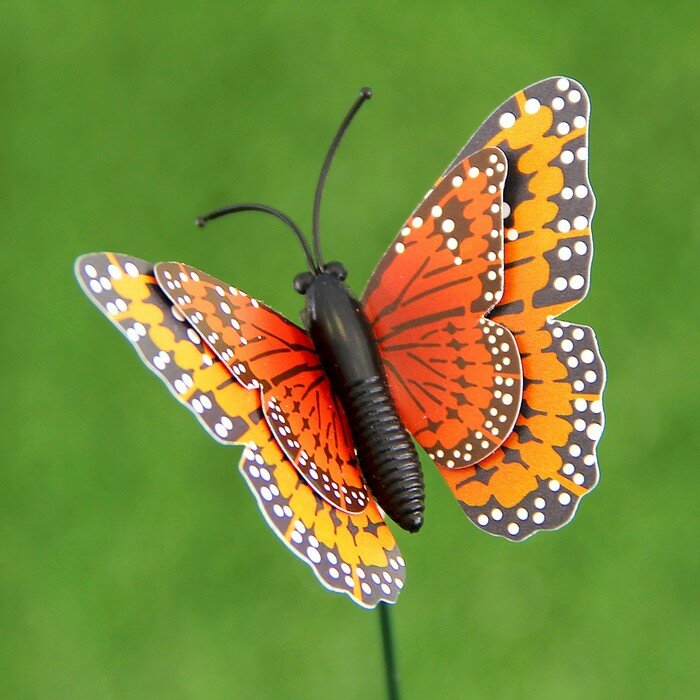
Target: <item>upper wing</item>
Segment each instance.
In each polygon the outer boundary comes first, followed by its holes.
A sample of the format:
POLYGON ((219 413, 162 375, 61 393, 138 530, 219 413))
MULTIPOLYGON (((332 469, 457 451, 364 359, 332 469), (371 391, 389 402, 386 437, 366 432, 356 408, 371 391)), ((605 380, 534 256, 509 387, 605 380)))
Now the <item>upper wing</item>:
POLYGON ((139 259, 112 253, 96 253, 83 256, 75 263, 76 275, 87 296, 127 337, 148 367, 162 379, 178 400, 189 407, 212 436, 223 443, 245 443, 240 469, 269 525, 290 550, 310 566, 322 584, 331 590, 345 593, 363 607, 372 607, 381 601, 395 603, 405 579, 404 561, 392 534, 372 499, 363 513, 354 515, 340 512, 313 492, 279 448, 262 416, 259 393, 245 390, 233 377, 230 370, 196 334, 157 285, 151 264, 139 259))
POLYGON ((262 392, 262 408, 268 424, 283 451, 317 493, 333 505, 347 512, 361 513, 368 504, 368 493, 363 484, 345 415, 334 395, 309 337, 303 330, 248 295, 200 271, 179 263, 157 263, 155 270, 160 286, 224 363, 229 367, 243 387, 262 392))
POLYGON ((206 430, 219 442, 233 444, 247 442, 248 426, 262 419, 259 396, 241 390, 228 369, 183 319, 158 287, 151 263, 129 256, 108 252, 83 255, 75 263, 76 276, 88 298, 116 325, 132 344, 144 362, 166 385, 174 396, 191 410, 206 430))
POLYGON ((513 432, 499 449, 473 468, 460 474, 442 472, 469 517, 486 530, 512 539, 522 539, 539 530, 557 528, 569 521, 580 498, 596 485, 599 476, 595 449, 603 428, 602 396, 606 372, 591 328, 550 320, 584 298, 589 285, 592 244, 590 226, 595 202, 587 174, 589 107, 586 91, 575 81, 562 77, 547 79, 516 94, 490 116, 455 160, 486 146, 501 148, 509 163, 505 191, 506 219, 504 296, 489 315, 514 331, 522 358, 524 385, 522 409, 513 432))
POLYGON ((506 161, 500 150, 489 147, 456 164, 433 188, 402 229, 376 269, 363 296, 363 304, 372 326, 398 412, 409 430, 439 465, 449 468, 464 467, 479 461, 496 449, 511 430, 517 416, 521 397, 521 360, 512 334, 504 327, 483 317, 502 296, 502 188, 506 173, 506 161))
POLYGON ((521 91, 501 105, 484 123, 453 162, 460 162, 465 155, 486 147, 499 147, 508 159, 508 175, 505 188, 506 283, 503 297, 491 315, 515 331, 541 327, 548 317, 557 316, 573 306, 587 294, 593 248, 590 225, 596 202, 587 176, 589 109, 588 96, 581 85, 567 78, 550 78, 521 91))

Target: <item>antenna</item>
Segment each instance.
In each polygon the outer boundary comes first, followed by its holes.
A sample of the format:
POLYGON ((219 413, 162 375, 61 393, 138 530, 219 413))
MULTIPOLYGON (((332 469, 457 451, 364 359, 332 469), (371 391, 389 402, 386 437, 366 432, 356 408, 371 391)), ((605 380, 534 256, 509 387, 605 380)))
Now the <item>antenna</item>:
POLYGON ((301 230, 292 219, 277 209, 266 205, 255 203, 247 203, 234 205, 218 209, 196 219, 197 226, 202 228, 210 221, 231 214, 246 211, 259 211, 273 216, 285 223, 297 236, 306 257, 309 268, 314 275, 325 269, 325 265, 321 251, 319 226, 321 201, 327 176, 336 151, 348 127, 363 103, 371 98, 372 92, 371 88, 366 87, 361 89, 358 97, 341 124, 331 144, 322 167, 315 194, 313 212, 313 254, 307 240, 301 230))
POLYGON ((326 179, 335 153, 346 131, 354 117, 364 102, 370 99, 372 95, 372 88, 365 87, 360 90, 360 94, 342 122, 332 142, 325 159, 319 178, 315 194, 313 212, 313 244, 318 268, 323 269, 325 266, 320 245, 320 234, 319 230, 320 210, 321 201, 326 179))
POLYGON ((196 219, 196 225, 202 229, 209 221, 231 214, 246 211, 257 211, 269 214, 274 216, 291 228, 299 240, 305 254, 310 269, 312 273, 317 274, 320 270, 319 265, 315 262, 308 243, 302 232, 295 222, 285 214, 278 210, 269 206, 255 203, 245 203, 230 206, 219 209, 196 219))

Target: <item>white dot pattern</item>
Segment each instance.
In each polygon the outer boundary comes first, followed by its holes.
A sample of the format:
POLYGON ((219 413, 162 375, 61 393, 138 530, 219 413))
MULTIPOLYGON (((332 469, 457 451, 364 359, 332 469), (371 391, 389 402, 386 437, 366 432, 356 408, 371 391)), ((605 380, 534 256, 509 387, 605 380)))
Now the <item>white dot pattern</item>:
MULTIPOLYGON (((538 478, 538 488, 529 493, 517 506, 510 508, 502 506, 492 499, 481 508, 466 507, 465 511, 478 526, 492 533, 516 540, 524 539, 543 527, 552 528, 559 527, 571 519, 582 494, 592 489, 598 481, 598 469, 596 447, 602 433, 604 420, 601 399, 605 377, 605 370, 599 355, 594 334, 590 328, 553 320, 547 326, 552 339, 547 351, 556 355, 561 365, 567 368, 566 383, 572 387, 568 416, 562 417, 570 425, 568 442, 564 445, 553 447, 561 459, 559 474, 554 478, 538 478), (579 361, 575 367, 571 367, 568 360, 573 357, 579 361), (494 517, 494 508, 498 518, 494 517)), ((528 430, 519 434, 519 440, 533 439, 528 430)))
POLYGON ((174 396, 191 410, 208 433, 219 442, 226 444, 238 443, 247 429, 246 419, 249 413, 254 412, 258 421, 261 416, 256 401, 232 401, 232 396, 238 397, 238 387, 227 385, 230 379, 230 372, 208 347, 202 345, 199 337, 160 289, 155 279, 152 264, 140 259, 114 253, 96 253, 83 256, 76 261, 76 275, 88 297, 128 339, 143 361, 165 384, 174 396), (235 415, 222 407, 239 405, 246 415, 235 415), (179 350, 187 346, 196 346, 196 352, 184 353, 179 350), (153 318, 161 318, 157 325, 150 326, 153 318), (138 305, 132 305, 132 298, 140 300, 138 305), (165 339, 170 345, 166 348, 161 346, 165 339), (99 289, 90 283, 99 281, 99 289), (195 388, 195 381, 205 389, 195 388))
MULTIPOLYGON (((547 192, 548 207, 554 202, 558 210, 555 215, 550 215, 550 229, 560 235, 552 248, 543 254, 550 273, 546 284, 533 292, 532 302, 534 307, 543 308, 565 304, 570 306, 584 297, 588 289, 592 251, 590 223, 596 205, 587 174, 588 144, 589 104, 585 91, 578 83, 567 78, 551 78, 525 89, 522 93, 506 101, 481 127, 452 164, 487 144, 498 140, 497 133, 505 138, 518 128, 520 120, 538 121, 547 110, 552 116, 551 128, 544 138, 557 137, 558 154, 547 151, 547 159, 553 163, 558 162, 563 182, 559 192, 547 192)), ((513 202, 525 202, 524 206, 532 207, 529 177, 522 177, 511 162, 508 192, 509 201, 504 202, 504 211, 509 204, 512 215, 513 202)), ((506 237, 506 244, 517 241, 520 233, 512 225, 512 217, 505 214, 505 226, 510 230, 506 237)), ((510 159, 509 150, 504 144, 500 144, 510 159)), ((547 149, 552 149, 552 141, 548 141, 547 149)), ((532 235, 532 231, 525 231, 526 235, 532 235)))

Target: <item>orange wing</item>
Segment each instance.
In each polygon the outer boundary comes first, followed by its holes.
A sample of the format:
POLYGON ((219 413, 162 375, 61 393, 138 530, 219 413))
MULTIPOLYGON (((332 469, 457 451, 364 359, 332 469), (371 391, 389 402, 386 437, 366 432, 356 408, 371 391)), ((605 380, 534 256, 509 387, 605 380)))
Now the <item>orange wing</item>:
POLYGON ((371 608, 381 601, 394 603, 405 582, 405 567, 398 546, 372 499, 362 514, 351 515, 339 511, 316 495, 281 451, 262 417, 259 392, 245 390, 233 377, 230 370, 198 336, 162 292, 156 282, 151 264, 133 257, 111 253, 98 253, 82 256, 76 263, 76 275, 87 296, 120 329, 135 348, 146 365, 161 378, 178 400, 190 409, 213 437, 222 442, 246 445, 240 465, 243 476, 255 495, 265 519, 287 547, 310 566, 322 584, 328 589, 346 594, 363 607, 371 608))
POLYGON ((262 393, 262 408, 269 426, 283 451, 317 493, 331 504, 347 512, 360 513, 366 508, 369 497, 362 480, 345 415, 334 395, 309 337, 303 330, 248 295, 200 271, 179 263, 157 263, 155 270, 160 286, 245 388, 262 393))
POLYGON ((154 277, 152 264, 134 257, 112 253, 95 253, 82 256, 75 263, 75 273, 86 295, 129 340, 143 361, 166 385, 175 398, 189 408, 212 437, 225 444, 237 444, 248 441, 247 432, 250 424, 258 422, 262 417, 259 397, 241 390, 228 369, 216 357, 162 293, 154 277))
POLYGON ((506 171, 505 157, 498 149, 490 148, 479 152, 455 165, 435 186, 407 222, 374 272, 362 301, 371 322, 396 406, 404 423, 437 464, 447 468, 467 467, 493 452, 511 430, 517 416, 521 397, 521 362, 513 335, 504 327, 483 317, 502 295, 502 189, 506 171))
POLYGON ((597 484, 598 468, 595 449, 603 427, 602 394, 606 373, 591 328, 550 320, 582 300, 588 289, 592 248, 590 225, 595 203, 587 174, 589 103, 583 87, 568 78, 551 78, 515 94, 490 116, 454 162, 484 147, 499 147, 507 156, 509 173, 505 189, 505 267, 504 296, 489 315, 513 331, 522 357, 524 384, 522 408, 513 432, 498 450, 474 467, 459 473, 441 470, 469 517, 485 530, 518 541, 541 529, 556 529, 570 520, 581 497, 597 484))

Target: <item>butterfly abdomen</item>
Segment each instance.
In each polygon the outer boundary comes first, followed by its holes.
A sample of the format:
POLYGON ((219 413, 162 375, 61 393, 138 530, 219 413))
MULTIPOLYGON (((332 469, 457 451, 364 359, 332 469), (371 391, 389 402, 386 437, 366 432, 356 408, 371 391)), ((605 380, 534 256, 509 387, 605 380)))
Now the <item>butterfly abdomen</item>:
POLYGON ((345 412, 358 456, 359 465, 367 485, 380 506, 397 524, 409 531, 416 531, 422 526, 424 505, 424 482, 419 459, 412 440, 399 418, 390 393, 371 327, 359 303, 341 281, 329 273, 320 273, 306 292, 309 332, 335 393, 345 412))
POLYGON ((424 483, 419 461, 413 442, 398 416, 384 377, 374 376, 359 382, 345 392, 344 403, 364 477, 370 490, 380 505, 395 522, 408 531, 416 531, 422 526, 424 505, 424 483))

